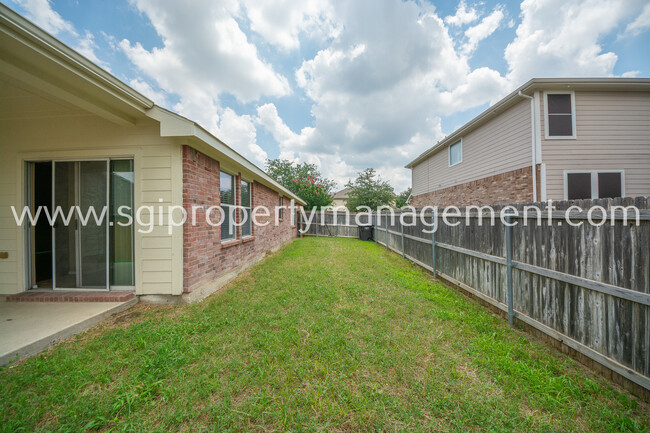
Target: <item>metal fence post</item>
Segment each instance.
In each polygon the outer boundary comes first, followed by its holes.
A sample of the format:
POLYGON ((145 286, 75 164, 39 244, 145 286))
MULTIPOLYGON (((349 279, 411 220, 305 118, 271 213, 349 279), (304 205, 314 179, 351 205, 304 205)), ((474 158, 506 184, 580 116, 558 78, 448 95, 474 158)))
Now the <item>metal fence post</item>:
POLYGON ((512 328, 514 325, 513 292, 513 277, 512 254, 512 227, 510 226, 511 216, 507 214, 506 218, 505 237, 506 247, 506 261, 507 283, 507 296, 508 318, 508 323, 512 328))
POLYGON ((432 214, 432 224, 433 222, 432 229, 432 239, 432 270, 434 279, 437 278, 437 268, 436 245, 436 240, 435 235, 437 227, 437 223, 435 214, 432 214))
POLYGON ((402 212, 400 212, 400 217, 399 222, 400 220, 401 236, 401 245, 402 255, 404 259, 405 257, 405 247, 404 232, 404 228, 403 219, 401 218, 402 214, 402 212))

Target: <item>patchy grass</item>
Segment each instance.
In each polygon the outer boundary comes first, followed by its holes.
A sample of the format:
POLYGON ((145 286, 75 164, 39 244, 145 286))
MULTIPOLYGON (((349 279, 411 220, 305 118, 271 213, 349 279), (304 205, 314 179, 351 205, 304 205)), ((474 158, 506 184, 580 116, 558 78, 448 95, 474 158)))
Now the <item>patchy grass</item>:
POLYGON ((0 371, 0 431, 351 431, 650 431, 649 408, 548 346, 507 327, 505 323, 455 291, 434 282, 427 273, 377 245, 354 240, 309 238, 297 241, 240 276, 222 292, 197 305, 178 307, 140 306, 17 366, 0 371))

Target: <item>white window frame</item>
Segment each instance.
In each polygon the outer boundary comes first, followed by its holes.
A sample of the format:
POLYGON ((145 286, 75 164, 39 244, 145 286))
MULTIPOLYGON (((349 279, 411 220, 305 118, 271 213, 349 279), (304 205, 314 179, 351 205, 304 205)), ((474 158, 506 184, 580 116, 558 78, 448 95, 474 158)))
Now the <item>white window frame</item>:
POLYGON ((278 201, 279 205, 278 212, 278 219, 279 221, 283 221, 284 219, 284 209, 282 208, 284 205, 284 197, 281 195, 279 195, 279 199, 278 201))
POLYGON ((575 97, 575 91, 544 91, 544 117, 545 135, 545 139, 550 140, 556 140, 577 139, 576 120, 575 97), (571 98, 572 135, 570 136, 549 136, 549 123, 548 100, 548 94, 569 94, 571 98))
POLYGON ((564 200, 568 200, 568 174, 577 173, 589 173, 591 177, 591 199, 599 199, 598 173, 621 173, 621 197, 625 197, 625 170, 616 170, 604 169, 602 170, 566 170, 563 172, 564 194, 564 200))
MULTIPOLYGON (((220 170, 220 177, 222 172, 232 177, 233 199, 234 204, 225 204, 221 202, 221 183, 220 186, 220 206, 224 213, 227 211, 230 215, 230 207, 236 207, 237 203, 237 186, 236 184, 237 176, 225 170, 220 170), (227 209, 223 207, 227 207, 227 209)), ((231 241, 236 240, 237 234, 236 219, 231 218, 231 223, 233 227, 233 233, 224 239, 223 235, 224 225, 221 225, 221 242, 227 242, 231 241)), ((228 231, 228 226, 224 228, 228 231)), ((225 215, 224 220, 225 222, 225 215)))
POLYGON ((455 166, 463 162, 463 147, 462 138, 448 146, 448 161, 449 167, 455 166), (460 160, 452 165, 451 160, 451 148, 459 143, 461 149, 460 154, 460 160))
MULTIPOLYGON (((252 182, 246 179, 240 178, 240 201, 241 199, 241 191, 243 191, 241 187, 242 182, 247 183, 249 187, 249 201, 248 206, 244 205, 243 201, 240 203, 242 210, 248 210, 248 218, 246 223, 242 224, 242 238, 247 238, 253 236, 252 213, 252 182), (250 225, 250 234, 244 236, 243 233, 244 225, 250 225)), ((243 214, 242 217, 243 219, 243 214)))

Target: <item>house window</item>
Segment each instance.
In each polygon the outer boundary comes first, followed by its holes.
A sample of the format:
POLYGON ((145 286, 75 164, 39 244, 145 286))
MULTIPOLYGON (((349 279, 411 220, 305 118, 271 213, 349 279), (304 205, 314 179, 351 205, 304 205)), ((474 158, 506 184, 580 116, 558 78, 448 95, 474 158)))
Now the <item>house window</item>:
POLYGON ((624 175, 623 171, 590 171, 586 172, 565 172, 566 199, 570 200, 579 199, 586 199, 609 198, 622 197, 624 194, 624 175))
POLYGON ((224 218, 221 227, 221 240, 227 240, 234 239, 236 236, 234 212, 233 214, 235 202, 235 194, 233 176, 222 171, 220 174, 220 187, 221 207, 224 213, 224 218))
POLYGON ((453 144, 449 147, 449 166, 452 166, 462 162, 462 140, 459 140, 459 141, 453 144))
POLYGON ((546 138, 559 139, 575 138, 575 117, 574 113, 575 109, 574 98, 574 93, 546 93, 546 138))
POLYGON ((241 195, 242 217, 245 221, 242 226, 242 236, 244 237, 252 235, 251 208, 251 186, 249 182, 242 180, 241 183, 241 195))
POLYGON ((279 209, 278 211, 279 215, 279 219, 282 220, 283 218, 283 198, 281 195, 279 198, 279 209))

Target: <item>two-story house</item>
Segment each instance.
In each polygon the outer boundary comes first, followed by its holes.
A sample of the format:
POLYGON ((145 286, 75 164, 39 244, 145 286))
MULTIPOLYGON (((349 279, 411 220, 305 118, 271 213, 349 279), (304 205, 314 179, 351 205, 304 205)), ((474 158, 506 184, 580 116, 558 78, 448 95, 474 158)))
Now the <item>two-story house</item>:
POLYGON ((650 78, 582 78, 536 79, 529 81, 406 165, 412 170, 412 197, 409 203, 418 208, 428 205, 479 205, 552 200, 561 200, 650 195, 650 78))

